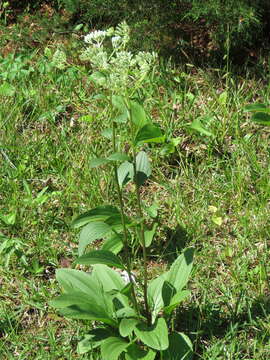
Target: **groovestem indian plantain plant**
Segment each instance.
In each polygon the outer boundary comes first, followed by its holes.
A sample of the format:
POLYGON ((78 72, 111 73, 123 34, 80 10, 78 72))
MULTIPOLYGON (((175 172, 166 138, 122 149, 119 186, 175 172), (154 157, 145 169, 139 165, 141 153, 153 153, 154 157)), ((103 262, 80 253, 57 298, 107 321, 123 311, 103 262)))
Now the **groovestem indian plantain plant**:
MULTIPOLYGON (((173 314, 176 307, 191 293, 184 289, 192 268, 193 258, 193 249, 188 248, 176 259, 169 270, 153 280, 148 280, 147 251, 152 242, 157 226, 157 208, 155 204, 147 208, 143 203, 141 197, 141 187, 151 174, 151 167, 147 152, 142 150, 142 146, 146 147, 148 143, 162 143, 164 139, 161 129, 150 121, 142 105, 134 99, 140 86, 147 86, 149 73, 153 68, 157 58, 156 54, 141 53, 134 55, 126 50, 129 39, 129 29, 126 23, 122 23, 117 28, 106 31, 96 31, 86 36, 85 41, 88 45, 80 58, 90 62, 92 70, 90 78, 98 88, 102 88, 112 115, 111 127, 101 133, 111 141, 111 153, 105 157, 92 159, 91 166, 109 165, 113 167, 115 184, 119 208, 111 205, 101 205, 77 217, 73 222, 74 228, 82 228, 79 237, 79 256, 75 263, 92 267, 90 273, 74 269, 59 269, 55 275, 64 293, 50 303, 64 315, 70 318, 92 320, 93 328, 78 345, 78 353, 84 353, 100 346, 101 360, 136 360, 140 359, 149 360, 158 359, 179 360, 192 358, 192 345, 187 335, 175 331, 173 323, 173 314), (143 256, 143 279, 141 287, 133 274, 133 261, 130 249, 134 242, 141 247, 143 256), (126 184, 131 181, 135 184, 136 204, 136 216, 130 217, 126 215, 125 202, 123 191, 126 184), (93 250, 85 253, 87 246, 97 239, 105 239, 100 250, 93 250), (123 145, 118 134, 124 131, 127 137, 124 142, 129 144, 127 152, 121 151, 123 145), (111 48, 105 45, 111 38, 111 48)), ((54 58, 54 63, 62 70, 65 66, 66 58, 58 52, 54 58)))

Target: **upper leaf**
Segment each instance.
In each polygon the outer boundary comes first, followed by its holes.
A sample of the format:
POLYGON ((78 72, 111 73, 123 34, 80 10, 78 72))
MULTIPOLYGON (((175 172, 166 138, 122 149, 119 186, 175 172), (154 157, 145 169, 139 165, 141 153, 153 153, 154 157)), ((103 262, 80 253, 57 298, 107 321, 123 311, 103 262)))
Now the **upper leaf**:
POLYGON ((146 124, 139 130, 134 141, 134 145, 137 145, 143 143, 149 143, 153 142, 157 143, 161 143, 165 141, 165 138, 160 129, 160 128, 152 124, 146 124))
POLYGON ((150 230, 146 230, 145 233, 145 246, 148 247, 151 245, 154 235, 156 231, 156 229, 158 225, 157 223, 154 223, 152 229, 150 230))
POLYGON ((86 265, 103 264, 112 267, 116 267, 121 269, 125 268, 120 259, 120 258, 110 251, 102 250, 93 250, 86 254, 79 257, 75 262, 77 264, 86 265))
POLYGON ((192 270, 193 260, 194 249, 192 248, 188 248, 175 260, 170 269, 167 275, 166 280, 175 287, 175 288, 177 292, 181 291, 186 284, 188 280, 191 270, 192 270))
POLYGON ((107 234, 111 231, 111 226, 103 222, 91 222, 83 228, 80 234, 79 241, 79 247, 78 249, 79 255, 82 255, 87 245, 94 241, 98 239, 102 239, 107 234))
POLYGON ((132 179, 133 179, 134 173, 133 164, 127 161, 124 161, 119 167, 117 171, 118 178, 118 182, 121 188, 126 184, 132 179))
POLYGON ((123 238, 121 234, 112 234, 112 236, 107 239, 102 246, 102 250, 105 250, 113 252, 115 254, 117 254, 122 250, 123 246, 123 238))
POLYGON ((135 124, 138 129, 142 128, 148 121, 147 120, 146 114, 142 105, 135 101, 131 101, 130 104, 130 110, 132 122, 135 124))
POLYGON ((151 168, 149 160, 147 154, 143 151, 141 151, 137 154, 136 159, 136 173, 134 177, 134 182, 138 184, 138 186, 141 186, 151 174, 151 168))
POLYGON ((111 154, 107 159, 110 161, 126 161, 130 160, 130 158, 127 154, 118 152, 111 154))
POLYGON ((109 291, 114 289, 118 289, 120 292, 125 286, 125 284, 119 273, 111 269, 105 265, 94 265, 93 268, 92 276, 101 284, 104 290, 105 291, 109 291))
POLYGON ((168 273, 163 273, 162 275, 155 279, 149 282, 148 291, 149 305, 151 306, 152 316, 152 321, 154 322, 158 314, 162 308, 163 308, 164 304, 162 296, 162 288, 165 281, 168 273))
POLYGON ((75 228, 78 228, 90 222, 95 221, 104 221, 108 219, 108 218, 112 216, 118 215, 120 214, 119 210, 115 207, 110 205, 106 205, 104 206, 99 206, 91 210, 84 213, 84 214, 80 215, 73 221, 71 225, 75 228))

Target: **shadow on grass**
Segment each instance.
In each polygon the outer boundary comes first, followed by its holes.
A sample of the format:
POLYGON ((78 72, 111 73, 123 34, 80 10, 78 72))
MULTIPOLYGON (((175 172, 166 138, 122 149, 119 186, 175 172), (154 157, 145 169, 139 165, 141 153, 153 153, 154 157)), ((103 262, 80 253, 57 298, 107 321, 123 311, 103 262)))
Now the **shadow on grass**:
POLYGON ((186 309, 179 309, 176 315, 175 327, 177 331, 183 332, 190 337, 194 345, 196 355, 195 355, 193 360, 200 359, 205 350, 203 344, 208 344, 214 337, 215 341, 224 339, 227 343, 231 339, 235 339, 239 335, 244 332, 249 339, 255 336, 260 338, 260 342, 264 344, 269 344, 270 338, 270 330, 266 331, 262 323, 269 323, 270 311, 270 298, 258 297, 249 303, 248 301, 244 304, 242 304, 242 310, 237 314, 234 312, 224 312, 224 307, 219 304, 213 304, 209 303, 198 306, 191 306, 186 309), (254 328, 255 326, 258 332, 254 333, 254 328))

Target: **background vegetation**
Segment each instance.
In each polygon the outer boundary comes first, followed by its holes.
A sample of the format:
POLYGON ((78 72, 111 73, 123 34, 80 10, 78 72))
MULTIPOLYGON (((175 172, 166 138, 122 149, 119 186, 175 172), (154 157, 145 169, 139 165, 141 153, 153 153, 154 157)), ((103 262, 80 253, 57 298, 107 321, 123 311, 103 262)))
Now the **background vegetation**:
MULTIPOLYGON (((76 68, 57 70, 51 64, 51 54, 58 48, 66 51, 69 62, 76 62, 82 45, 82 36, 92 30, 112 26, 125 18, 131 23, 134 49, 156 49, 162 54, 159 67, 151 81, 152 87, 145 95, 144 105, 151 118, 166 132, 167 144, 154 147, 152 159, 154 171, 142 195, 145 202, 155 200, 160 208, 160 228, 148 267, 153 278, 166 269, 173 254, 188 246, 196 248, 195 263, 189 287, 192 295, 177 312, 177 328, 189 335, 194 345, 195 359, 242 359, 265 360, 270 358, 269 297, 269 129, 252 124, 243 107, 254 102, 269 103, 269 58, 268 53, 269 1, 208 1, 206 6, 200 1, 147 2, 133 1, 120 2, 86 1, 68 2, 64 1, 25 1, 25 8, 17 1, 1 4, 0 140, 0 352, 2 359, 90 359, 76 353, 76 344, 90 327, 89 323, 63 319, 47 303, 60 292, 55 280, 55 269, 70 266, 77 254, 78 241, 70 223, 75 216, 90 208, 116 199, 109 176, 104 169, 98 172, 90 168, 89 160, 106 152, 107 140, 98 136, 108 122, 108 115, 102 101, 97 101, 95 89, 76 68), (90 114, 93 120, 87 123, 80 120, 82 116, 90 114), (174 146, 169 141, 173 137, 178 139, 174 146)), ((134 189, 130 186, 125 195, 131 209, 134 201, 134 189)), ((137 274, 141 271, 140 254, 134 250, 137 274)))

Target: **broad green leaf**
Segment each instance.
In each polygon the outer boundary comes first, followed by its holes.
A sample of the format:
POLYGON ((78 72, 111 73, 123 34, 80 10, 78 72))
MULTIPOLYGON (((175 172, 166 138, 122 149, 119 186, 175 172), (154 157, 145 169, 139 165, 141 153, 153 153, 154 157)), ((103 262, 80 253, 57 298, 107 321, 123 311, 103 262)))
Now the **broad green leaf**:
POLYGON ((250 104, 244 107, 244 111, 247 112, 261 112, 270 113, 270 107, 265 104, 261 103, 256 103, 258 104, 250 104))
POLYGON ((80 215, 73 221, 71 225, 75 228, 78 228, 90 222, 97 221, 106 221, 108 218, 116 216, 120 214, 119 210, 115 207, 110 205, 106 205, 104 206, 99 206, 91 210, 84 213, 84 214, 80 215))
POLYGON ((131 298, 132 292, 132 285, 133 287, 132 283, 129 282, 121 291, 121 295, 122 294, 130 298, 131 298))
POLYGON ((128 115, 128 110, 125 103, 124 97, 119 95, 113 95, 112 98, 112 105, 121 113, 113 119, 114 122, 123 123, 124 123, 128 120, 129 114, 128 115))
POLYGON ((182 290, 184 291, 177 292, 172 298, 170 302, 170 305, 164 307, 164 309, 163 309, 165 314, 170 315, 175 308, 179 306, 180 302, 181 302, 187 297, 190 295, 190 291, 186 290, 182 290))
POLYGON ((92 222, 88 224, 82 229, 82 230, 79 237, 79 246, 78 251, 80 256, 82 255, 87 245, 98 239, 100 239, 104 238, 106 234, 107 234, 111 231, 111 227, 107 224, 103 222, 92 222))
POLYGON ((134 182, 141 186, 151 174, 151 168, 149 160, 147 154, 143 151, 141 151, 137 154, 136 159, 136 173, 134 177, 134 182))
POLYGON ((164 281, 162 288, 162 297, 164 306, 166 306, 170 305, 171 301, 173 297, 176 293, 176 289, 175 288, 172 284, 167 281, 164 281))
POLYGON ((127 342, 123 339, 119 337, 110 337, 108 338, 102 342, 101 347, 101 354, 102 360, 119 360, 119 357, 122 352, 125 351, 129 344, 128 342, 127 342))
POLYGON ((118 234, 114 234, 104 242, 101 249, 104 250, 114 252, 112 253, 117 254, 122 250, 123 246, 123 240, 122 235, 118 234))
POLYGON ((129 115, 127 109, 124 113, 117 116, 113 119, 112 120, 113 122, 120 123, 126 123, 129 117, 129 115))
POLYGON ((154 360, 156 356, 156 352, 151 349, 148 350, 148 351, 141 349, 138 345, 134 344, 132 344, 127 348, 127 352, 125 355, 125 359, 128 360, 154 360))
POLYGON ((124 97, 120 95, 112 95, 112 104, 115 108, 121 112, 125 112, 123 111, 127 110, 127 107, 126 106, 124 97))
POLYGON ((145 324, 138 324, 134 329, 134 331, 136 335, 142 342, 144 344, 156 350, 163 350, 167 349, 169 345, 168 338, 168 328, 166 322, 164 318, 158 318, 154 324, 155 325, 153 325, 149 327, 145 324))
POLYGON ((173 332, 169 337, 169 345, 168 349, 164 351, 163 356, 164 359, 169 360, 191 360, 193 356, 193 353, 192 344, 190 340, 185 334, 181 333, 173 332))
POLYGON ((112 309, 104 308, 102 301, 95 301, 95 299, 91 298, 83 292, 69 292, 69 293, 61 295, 52 301, 51 300, 50 305, 60 310, 60 313, 67 317, 75 319, 83 319, 88 320, 99 321, 115 327, 117 323, 112 316, 112 309))
POLYGON ((152 229, 150 230, 145 231, 145 243, 146 247, 149 247, 151 244, 158 224, 156 223, 154 223, 152 229))
POLYGON ((130 104, 130 110, 132 122, 136 125, 139 130, 141 128, 148 123, 145 111, 142 105, 135 101, 131 101, 130 104))
POLYGON ((112 332, 110 331, 106 328, 96 328, 92 330, 89 333, 84 336, 83 340, 80 341, 77 346, 77 350, 78 354, 83 354, 89 351, 94 349, 99 346, 100 346, 101 342, 111 336, 112 336, 112 332))
POLYGON ((166 278, 166 280, 174 286, 177 292, 181 291, 182 289, 186 284, 188 280, 191 270, 192 270, 193 260, 194 249, 192 248, 188 248, 175 260, 170 269, 166 278))
POLYGON ((160 128, 152 124, 146 124, 139 130, 134 141, 134 145, 136 145, 144 143, 150 143, 154 142, 157 143, 161 143, 165 141, 165 138, 160 129, 160 128))
POLYGON ((124 266, 121 261, 119 257, 118 257, 113 253, 109 251, 101 250, 93 250, 86 254, 79 257, 75 262, 75 264, 87 265, 102 264, 112 267, 121 268, 119 269, 124 269, 124 266))
POLYGON ((136 317, 137 315, 136 311, 130 307, 129 306, 125 306, 127 307, 124 307, 116 311, 116 315, 117 319, 125 318, 136 317))
POLYGON ((127 154, 118 152, 116 153, 114 153, 107 157, 109 158, 106 158, 110 161, 129 161, 130 159, 130 158, 127 154))
POLYGON ((107 266, 105 265, 99 264, 93 266, 92 277, 103 287, 104 291, 108 292, 115 289, 121 291, 125 286, 126 285, 121 277, 119 273, 113 270, 107 266))
POLYGON ((149 282, 148 291, 149 304, 151 308, 152 314, 152 321, 154 322, 158 314, 163 307, 164 305, 162 295, 162 288, 165 281, 167 277, 168 273, 163 273, 162 275, 155 279, 149 282))
POLYGON ((108 159, 104 158, 94 158, 90 160, 90 168, 94 168, 108 163, 109 161, 108 159))
POLYGON ((119 328, 120 335, 123 337, 126 337, 130 335, 133 331, 135 327, 138 323, 138 319, 130 318, 123 318, 120 323, 119 328))
POLYGON ((85 272, 73 269, 56 269, 56 278, 59 283, 63 288, 66 293, 77 291, 85 293, 90 297, 94 297, 98 296, 100 292, 100 288, 97 283, 90 274, 85 273, 85 272))
POLYGON ((251 120, 260 125, 263 125, 270 126, 270 114, 261 112, 256 112, 258 113, 253 114, 251 118, 251 120))
POLYGON ((134 174, 133 164, 127 161, 123 162, 118 168, 117 172, 118 178, 118 182, 121 188, 133 178, 134 174))
POLYGON ((189 126, 191 129, 195 130, 201 134, 208 136, 214 136, 213 133, 212 133, 204 128, 201 122, 200 118, 198 118, 194 120, 189 126))
POLYGON ((6 82, 4 82, 4 83, 0 85, 0 96, 5 96, 10 97, 14 95, 16 90, 15 87, 10 84, 6 82))

